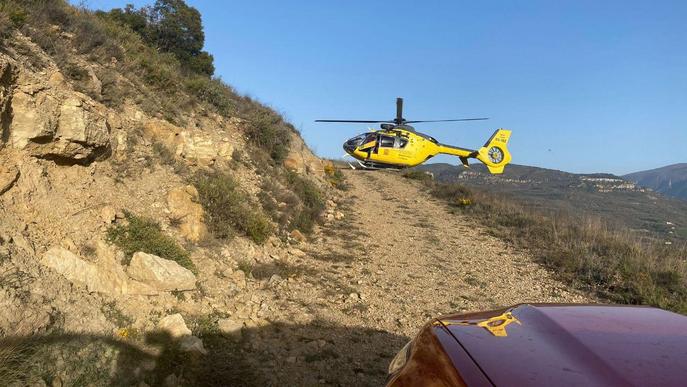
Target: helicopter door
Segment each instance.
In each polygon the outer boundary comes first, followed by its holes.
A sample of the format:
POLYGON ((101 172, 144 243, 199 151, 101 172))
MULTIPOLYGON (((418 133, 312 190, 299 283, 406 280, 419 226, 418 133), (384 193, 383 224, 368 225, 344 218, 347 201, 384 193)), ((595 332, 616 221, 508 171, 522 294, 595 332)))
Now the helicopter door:
POLYGON ((378 154, 379 152, 379 148, 393 148, 394 146, 394 137, 383 135, 379 134, 381 135, 378 135, 376 145, 373 151, 373 153, 378 154))
POLYGON ((395 136, 380 135, 378 142, 379 146, 378 153, 382 158, 382 160, 388 158, 389 156, 393 157, 396 152, 395 145, 395 136))

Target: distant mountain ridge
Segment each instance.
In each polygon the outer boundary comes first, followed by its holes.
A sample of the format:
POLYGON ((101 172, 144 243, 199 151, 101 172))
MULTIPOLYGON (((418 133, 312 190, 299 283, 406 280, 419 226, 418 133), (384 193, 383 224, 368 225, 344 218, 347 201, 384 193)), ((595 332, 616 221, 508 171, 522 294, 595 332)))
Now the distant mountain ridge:
POLYGON ((627 180, 632 181, 643 187, 649 188, 664 195, 687 200, 687 163, 680 163, 653 169, 631 173, 623 176, 627 180))

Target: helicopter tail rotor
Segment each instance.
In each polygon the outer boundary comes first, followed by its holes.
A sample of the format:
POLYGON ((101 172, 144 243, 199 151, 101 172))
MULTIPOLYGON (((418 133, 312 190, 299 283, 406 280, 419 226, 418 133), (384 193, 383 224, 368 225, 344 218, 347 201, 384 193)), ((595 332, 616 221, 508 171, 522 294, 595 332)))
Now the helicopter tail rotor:
POLYGON ((507 148, 507 144, 511 134, 511 130, 501 129, 497 129, 484 146, 479 149, 475 157, 486 165, 491 174, 497 174, 503 173, 504 168, 511 160, 511 155, 507 148))

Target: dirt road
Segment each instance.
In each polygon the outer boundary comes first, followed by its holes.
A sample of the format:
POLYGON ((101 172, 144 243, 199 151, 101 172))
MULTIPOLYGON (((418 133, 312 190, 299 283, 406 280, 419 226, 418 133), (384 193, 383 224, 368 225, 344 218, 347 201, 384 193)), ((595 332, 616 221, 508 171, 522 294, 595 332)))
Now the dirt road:
MULTIPOLYGON (((266 350, 269 354, 251 365, 266 382, 290 385, 379 385, 384 383, 386 366, 393 355, 431 317, 452 312, 481 310, 525 302, 587 302, 586 296, 571 291, 538 265, 524 252, 515 250, 486 232, 476 220, 460 214, 450 214, 450 208, 426 194, 416 182, 402 178, 399 173, 346 171, 346 178, 352 187, 342 195, 337 208, 345 217, 327 223, 315 236, 316 241, 303 248, 305 253, 279 264, 280 278, 272 278, 276 323, 250 333, 252 345, 248 351, 254 355, 266 350)), ((275 268, 270 266, 264 273, 273 273, 275 268)), ((255 268, 254 275, 260 276, 261 268, 255 268)))

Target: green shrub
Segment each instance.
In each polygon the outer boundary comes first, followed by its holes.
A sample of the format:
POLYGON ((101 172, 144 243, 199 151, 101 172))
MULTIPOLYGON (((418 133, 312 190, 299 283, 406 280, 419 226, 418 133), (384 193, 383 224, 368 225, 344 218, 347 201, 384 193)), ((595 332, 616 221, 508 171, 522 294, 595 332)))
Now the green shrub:
POLYGON ((233 91, 229 86, 223 83, 221 79, 217 78, 210 79, 206 77, 197 76, 187 78, 184 83, 185 86, 188 91, 202 101, 206 102, 215 107, 218 113, 224 116, 227 116, 231 114, 233 91))
POLYGON ((206 212, 206 221, 210 230, 217 239, 228 239, 232 237, 235 229, 242 232, 257 243, 264 243, 272 232, 272 226, 257 204, 251 203, 250 198, 239 187, 231 175, 224 173, 214 173, 210 174, 200 174, 195 177, 194 181, 199 193, 200 201, 206 212))
POLYGON ((115 225, 109 228, 107 232, 107 240, 119 247, 125 254, 125 264, 129 263, 133 254, 140 251, 158 256, 173 261, 190 270, 196 272, 196 268, 191 260, 188 252, 177 244, 175 240, 163 233, 158 223, 151 219, 139 217, 129 212, 125 212, 126 218, 128 224, 115 225))
POLYGON ((251 142, 267 152, 272 159, 277 163, 281 163, 287 156, 290 144, 290 132, 294 130, 290 124, 285 123, 280 115, 268 108, 259 104, 248 97, 243 97, 238 104, 238 115, 242 118, 246 119, 249 123, 246 133, 251 142))
POLYGON ((302 232, 307 233, 312 232, 313 227, 320 217, 325 207, 324 200, 320 191, 316 184, 310 180, 294 172, 287 172, 286 177, 286 181, 289 188, 300 200, 301 207, 292 220, 290 225, 292 229, 297 229, 302 232))

